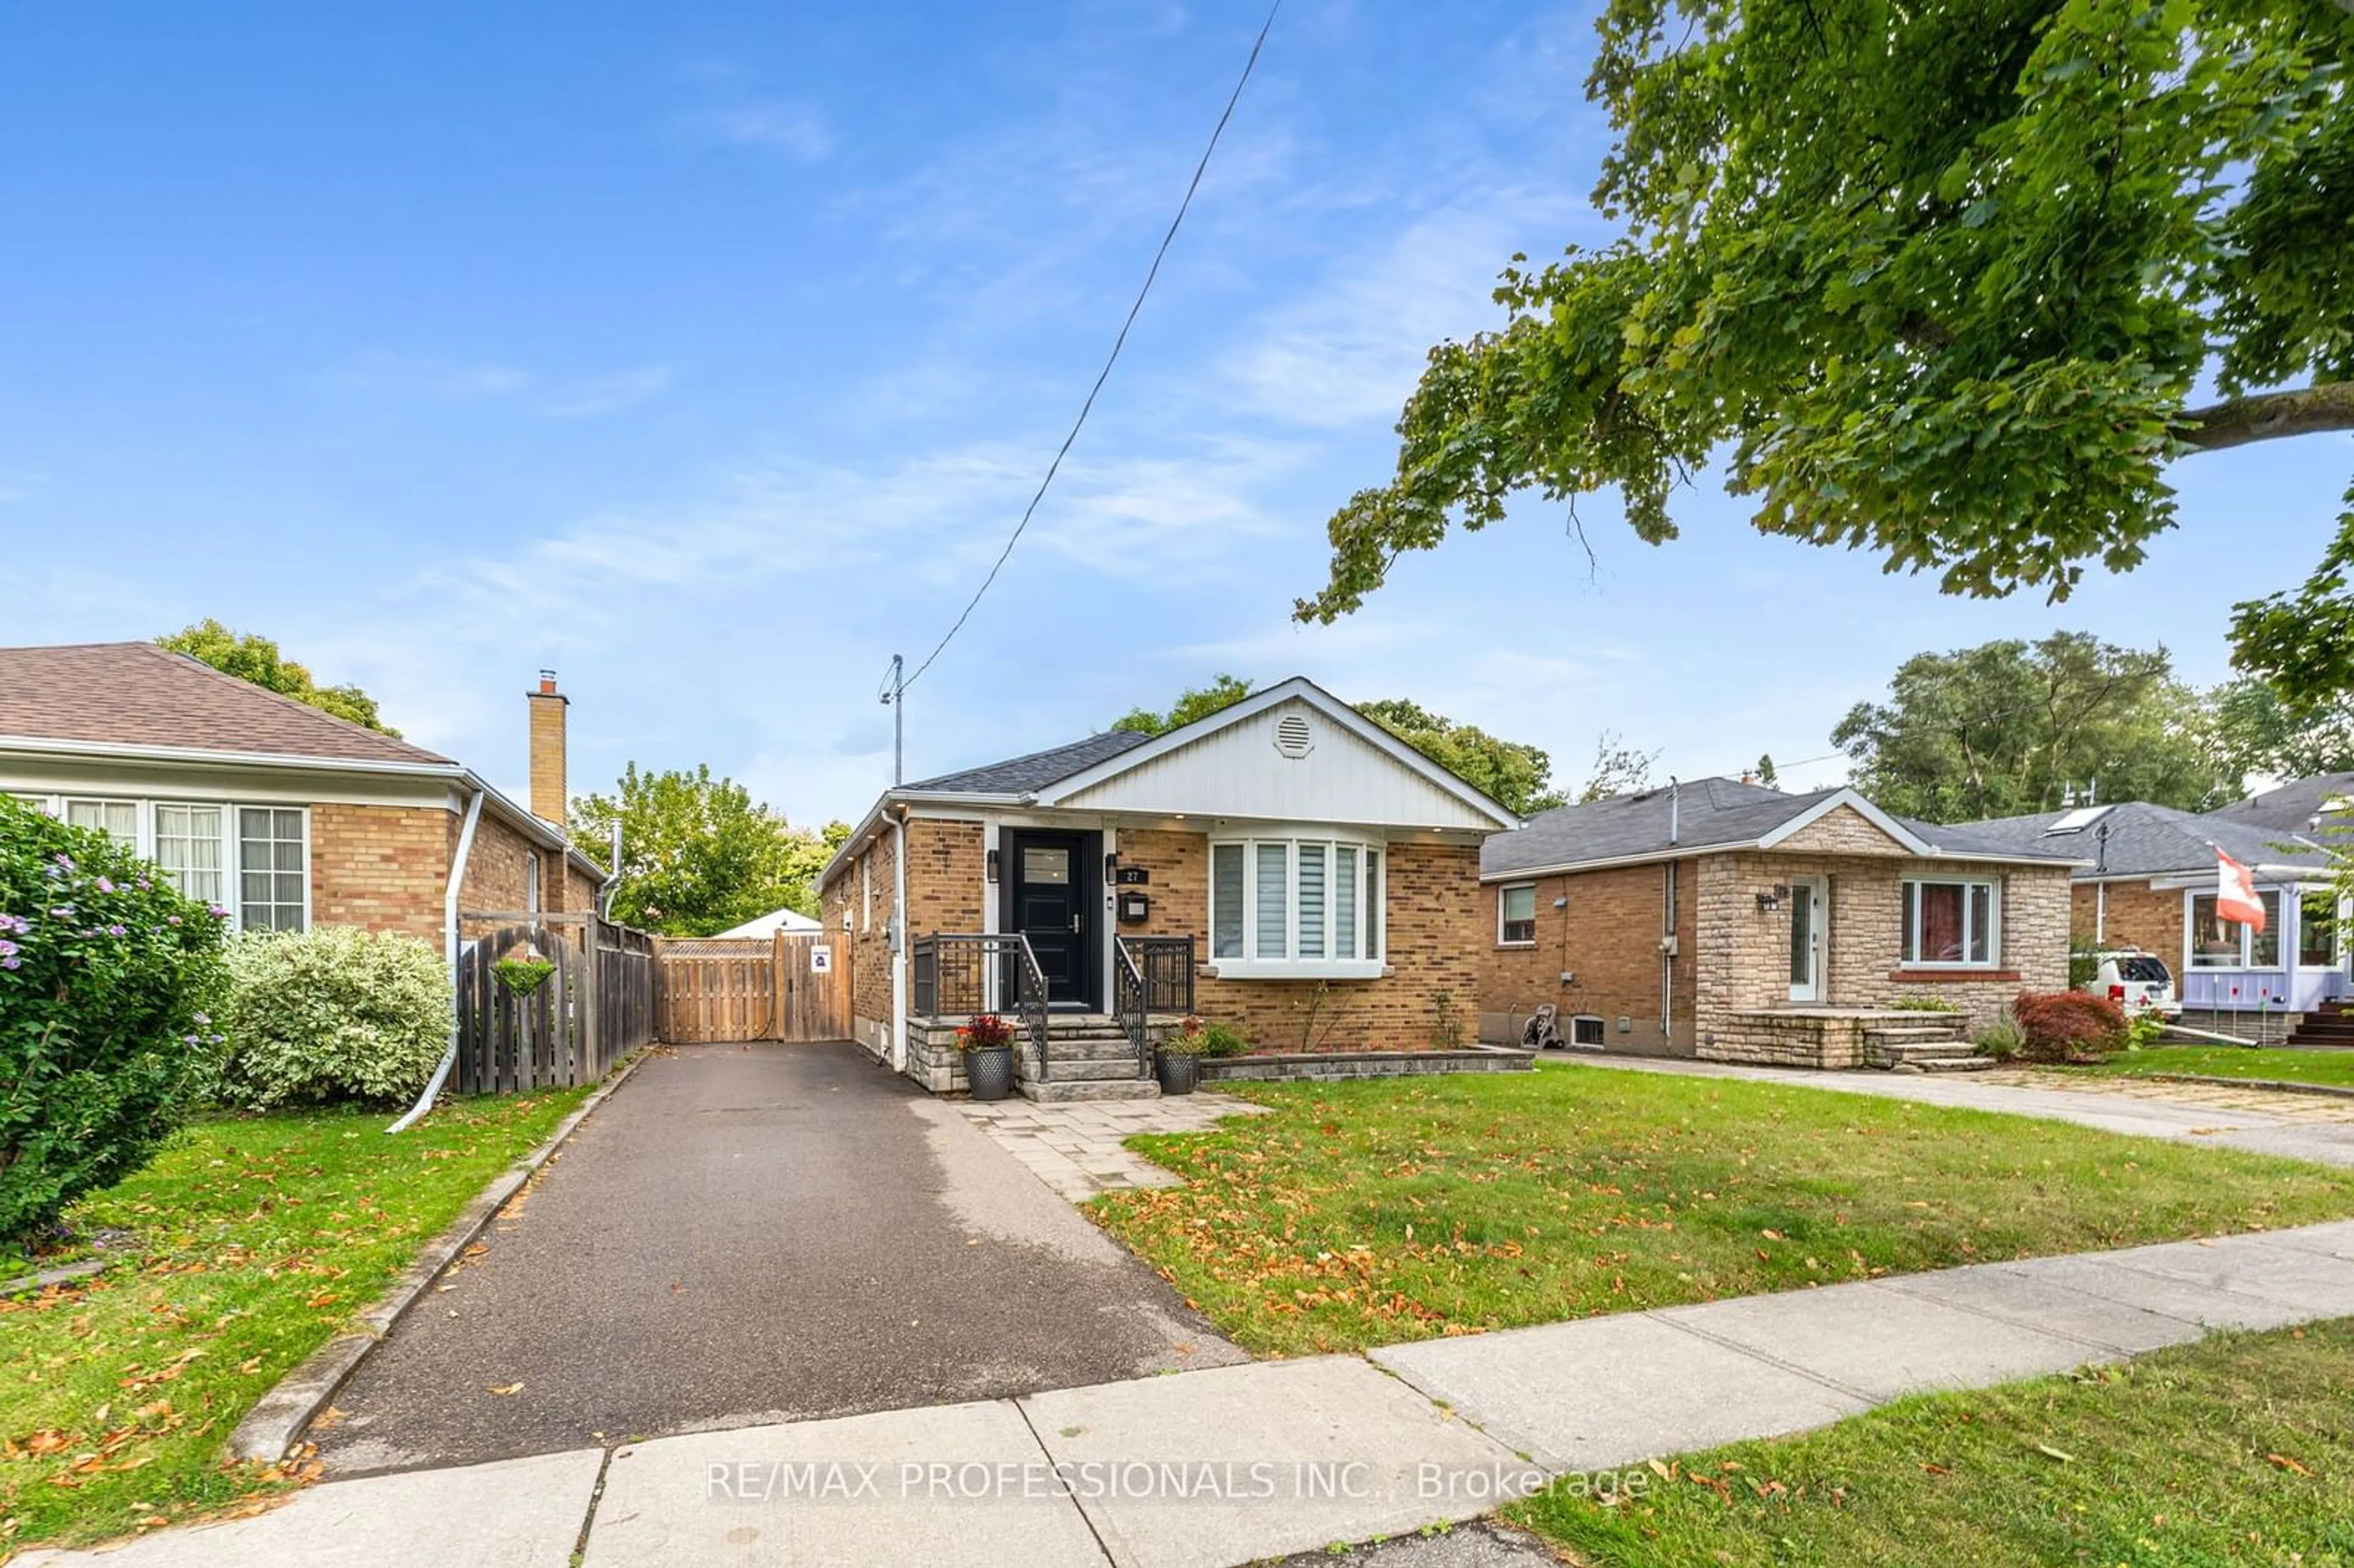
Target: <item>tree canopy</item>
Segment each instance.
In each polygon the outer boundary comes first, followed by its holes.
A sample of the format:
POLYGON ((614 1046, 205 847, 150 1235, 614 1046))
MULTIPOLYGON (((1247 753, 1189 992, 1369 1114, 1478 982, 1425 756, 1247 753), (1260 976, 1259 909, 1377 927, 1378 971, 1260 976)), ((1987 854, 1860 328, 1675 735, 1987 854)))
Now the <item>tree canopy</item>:
POLYGON ((2218 770, 2238 780, 2254 773, 2282 779, 2354 771, 2354 698, 2340 698, 2312 708, 2289 704, 2268 682, 2244 677, 2214 688, 2206 697, 2207 750, 2218 770))
MULTIPOLYGON (((2064 599, 2088 563, 2126 571, 2177 514, 2164 469, 2183 455, 2354 426, 2354 3, 2289 0, 1609 0, 1586 94, 1608 109, 1617 137, 1593 197, 1624 237, 1537 269, 1515 256, 1495 296, 1509 313, 1502 329, 1438 345, 1403 413, 1395 477, 1354 496, 1331 520, 1329 582, 1295 614, 1324 622, 1357 609, 1401 554, 1500 520, 1519 490, 1568 502, 1615 488, 1636 535, 1656 544, 1676 535, 1670 500, 1714 460, 1766 533, 1873 550, 1891 570, 1935 571, 1946 592, 1998 597, 2029 587, 2064 599)), ((2299 703, 2354 684, 2354 492, 2337 544, 2300 593, 2240 607, 2235 657, 2299 703)))
MULTIPOLYGON (((1564 804, 1564 796, 1551 788, 1551 759, 1543 749, 1490 736, 1473 725, 1458 724, 1405 699, 1386 699, 1355 705, 1356 710, 1515 813, 1525 815, 1564 804)), ((1111 728, 1156 735, 1217 712, 1252 694, 1252 683, 1240 677, 1221 672, 1204 687, 1187 688, 1166 713, 1140 707, 1113 722, 1111 728)))
POLYGON ((397 737, 399 733, 382 721, 376 702, 355 684, 320 687, 305 666, 284 658, 276 641, 257 634, 234 632, 216 619, 209 618, 154 641, 158 646, 190 657, 217 670, 363 726, 397 737))
POLYGON ((1204 687, 1185 689, 1165 713, 1139 707, 1113 721, 1111 730, 1157 735, 1212 715, 1252 694, 1250 683, 1230 673, 1220 673, 1204 687))
POLYGON ((1830 739, 1853 759, 1852 784, 1869 799, 1901 815, 1947 822, 2048 811, 2094 789, 2101 800, 2137 800, 2190 810, 2206 810, 2239 795, 2242 775, 2213 755, 2201 697, 2174 678, 2168 652, 2123 649, 2084 633, 2062 632, 2034 642, 2005 639, 1958 651, 1916 654, 1897 669, 1887 703, 1857 705, 1834 730, 1830 739))
POLYGON ((747 788, 699 766, 692 771, 647 772, 630 763, 612 795, 592 794, 573 800, 568 815, 573 837, 589 846, 609 842, 615 820, 621 823, 621 866, 610 906, 614 919, 673 937, 710 935, 784 906, 816 915, 815 878, 850 832, 845 823, 831 822, 822 834, 790 827, 782 814, 753 800, 747 788))

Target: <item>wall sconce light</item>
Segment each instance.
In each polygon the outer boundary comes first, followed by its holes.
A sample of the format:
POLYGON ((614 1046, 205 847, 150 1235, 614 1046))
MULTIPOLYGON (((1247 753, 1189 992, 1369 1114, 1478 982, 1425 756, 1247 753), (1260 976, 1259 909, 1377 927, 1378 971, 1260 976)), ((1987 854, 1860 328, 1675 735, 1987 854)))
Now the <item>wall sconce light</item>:
POLYGON ((1116 851, 1106 853, 1104 859, 1104 880, 1108 885, 1116 882, 1119 858, 1116 851))
POLYGON ((1778 887, 1760 890, 1755 895, 1757 908, 1761 912, 1770 913, 1779 909, 1783 889, 1778 887))
POLYGON ((986 867, 985 871, 986 882, 991 885, 996 885, 1000 881, 1001 851, 995 848, 990 848, 986 853, 986 867))

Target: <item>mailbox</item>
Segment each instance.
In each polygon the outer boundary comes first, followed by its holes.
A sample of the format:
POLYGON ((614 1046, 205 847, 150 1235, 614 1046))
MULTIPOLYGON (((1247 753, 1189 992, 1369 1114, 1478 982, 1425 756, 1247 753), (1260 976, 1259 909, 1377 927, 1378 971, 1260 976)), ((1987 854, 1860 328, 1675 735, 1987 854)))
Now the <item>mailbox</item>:
POLYGON ((1140 924, 1149 921, 1150 909, 1150 895, 1137 892, 1121 892, 1118 898, 1118 920, 1123 924, 1140 924))

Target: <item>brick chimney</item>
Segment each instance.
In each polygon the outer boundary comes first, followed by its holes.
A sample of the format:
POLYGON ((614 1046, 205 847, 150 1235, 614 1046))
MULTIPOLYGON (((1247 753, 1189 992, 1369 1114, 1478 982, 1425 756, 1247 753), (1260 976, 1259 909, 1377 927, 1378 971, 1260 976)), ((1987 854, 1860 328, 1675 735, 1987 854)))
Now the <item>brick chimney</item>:
POLYGON ((554 670, 541 669, 536 690, 526 694, 529 706, 529 807, 535 816, 560 828, 565 824, 567 813, 567 708, 569 699, 559 694, 554 670))

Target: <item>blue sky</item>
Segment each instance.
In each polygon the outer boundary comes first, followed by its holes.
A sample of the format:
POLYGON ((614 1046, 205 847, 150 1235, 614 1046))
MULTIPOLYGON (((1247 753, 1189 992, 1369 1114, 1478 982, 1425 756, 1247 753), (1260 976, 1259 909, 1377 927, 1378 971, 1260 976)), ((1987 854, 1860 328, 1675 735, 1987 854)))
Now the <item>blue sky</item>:
MULTIPOLYGON (((921 656, 978 584, 1077 407, 1263 14, 1256 0, 1185 5, 315 6, 47 7, 0 7, 0 643, 148 637, 207 614, 273 635, 328 681, 358 681, 409 736, 521 787, 524 688, 545 663, 572 694, 574 787, 600 786, 628 760, 731 772, 801 822, 857 813, 889 779, 889 713, 873 696, 893 651, 921 656)), ((2342 437, 2199 458, 2179 468, 2184 524, 2132 577, 2093 581, 2067 606, 1951 600, 1864 557, 1758 537, 1712 484, 1686 499, 1682 540, 1654 550, 1626 533, 1607 499, 1585 507, 1598 573, 1546 504, 1403 566, 1364 612, 1333 628, 1293 627, 1288 606, 1323 580, 1325 518, 1390 468, 1393 422, 1429 343, 1494 321, 1488 292, 1506 259, 1606 234, 1585 201, 1608 127, 1583 101, 1589 8, 1291 0, 1097 417, 995 589, 907 706, 910 777, 1058 743, 1225 669, 1267 682, 1300 672, 1353 700, 1396 695, 1548 748, 1574 785, 1608 728, 1685 777, 1828 753, 1829 728, 1912 652, 2067 627, 2172 649, 2189 677, 2221 679, 2230 603, 2300 579, 2323 546, 2349 462, 2342 437)), ((1837 759, 1793 768, 1791 784, 1840 778, 1837 759)))

